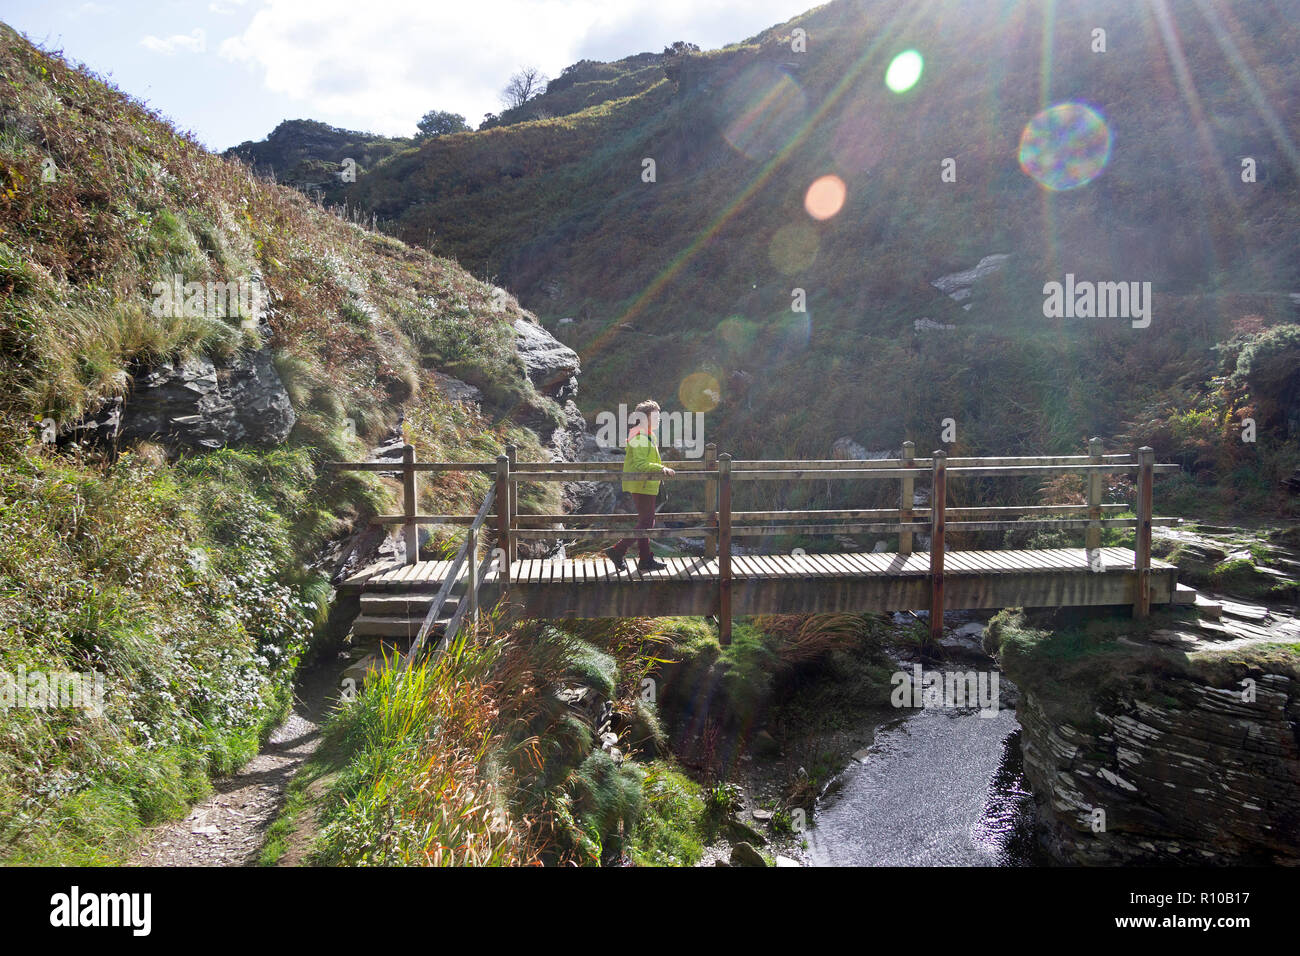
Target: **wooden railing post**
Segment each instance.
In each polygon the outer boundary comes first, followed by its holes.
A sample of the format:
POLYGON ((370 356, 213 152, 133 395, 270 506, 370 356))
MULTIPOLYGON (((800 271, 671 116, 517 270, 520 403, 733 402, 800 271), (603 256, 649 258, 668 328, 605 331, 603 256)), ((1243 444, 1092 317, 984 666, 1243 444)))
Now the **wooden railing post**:
MULTIPOLYGON (((1085 536, 1085 548, 1091 553, 1101 547, 1101 506, 1103 494, 1103 473, 1098 470, 1089 472, 1087 498, 1089 524, 1085 536)), ((1100 465, 1103 461, 1103 442, 1098 436, 1088 441, 1088 449, 1091 464, 1100 465)), ((1089 559, 1093 559, 1090 553, 1089 559)))
POLYGON ((1134 607, 1134 617, 1145 618, 1149 616, 1151 595, 1151 547, 1154 463, 1154 449, 1144 445, 1138 451, 1139 468, 1137 494, 1137 523, 1135 547, 1135 569, 1137 576, 1137 600, 1134 607))
POLYGON ((723 647, 730 644, 732 627, 731 604, 732 571, 731 566, 731 469, 732 459, 729 454, 722 454, 718 460, 718 551, 719 573, 719 639, 723 647))
POLYGON ((931 514, 930 573, 931 581, 930 644, 937 645, 942 636, 944 600, 945 507, 946 503, 946 451, 937 450, 932 453, 933 462, 931 498, 931 514))
POLYGON ((466 597, 468 604, 468 612, 472 628, 477 628, 479 618, 478 587, 478 545, 479 541, 478 528, 471 524, 467 536, 467 574, 466 597))
MULTIPOLYGON (((706 513, 705 525, 713 525, 717 520, 717 510, 718 483, 712 480, 704 482, 704 504, 703 509, 706 513)), ((718 458, 716 443, 706 443, 704 461, 706 470, 716 471, 718 458)), ((706 533, 704 547, 704 556, 708 561, 717 556, 717 534, 711 531, 706 533)))
MULTIPOLYGON (((513 523, 518 514, 518 496, 519 488, 517 482, 512 481, 509 486, 510 494, 509 512, 513 523)), ((512 474, 517 471, 517 446, 510 444, 505 447, 512 474)), ((517 558, 517 541, 512 535, 508 552, 509 560, 513 563, 517 558)))
MULTIPOLYGON (((900 523, 909 523, 913 521, 914 494, 914 478, 909 476, 901 479, 900 504, 900 523)), ((900 529, 899 538, 899 555, 911 555, 913 548, 913 532, 909 529, 900 529)), ((904 441, 902 448, 902 460, 905 467, 911 467, 915 456, 914 451, 914 443, 910 441, 904 441)))
POLYGON ((413 520, 418 512, 417 503, 417 474, 414 468, 416 457, 415 449, 411 444, 403 445, 402 469, 403 477, 403 513, 406 520, 403 526, 406 557, 406 564, 411 565, 418 563, 419 551, 419 543, 418 524, 413 520))
POLYGON ((510 462, 507 455, 503 454, 497 457, 496 480, 496 498, 498 545, 501 557, 498 580, 503 591, 509 584, 511 560, 511 527, 512 523, 510 487, 510 462))

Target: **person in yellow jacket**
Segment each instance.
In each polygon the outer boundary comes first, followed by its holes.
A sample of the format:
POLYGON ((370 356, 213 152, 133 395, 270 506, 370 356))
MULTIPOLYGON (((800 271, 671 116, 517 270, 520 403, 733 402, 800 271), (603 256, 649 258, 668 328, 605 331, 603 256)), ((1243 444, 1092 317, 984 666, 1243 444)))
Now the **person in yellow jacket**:
MULTIPOLYGON (((674 470, 664 465, 660 456, 657 441, 660 408, 656 402, 647 400, 637 404, 625 446, 624 473, 660 472, 666 477, 674 476, 674 470)), ((638 514, 637 531, 653 529, 655 521, 655 505, 660 482, 656 480, 624 480, 621 488, 632 496, 638 514)), ((626 552, 635 540, 640 555, 638 569, 643 572, 663 569, 667 566, 653 558, 648 538, 633 536, 621 540, 605 553, 614 564, 616 572, 623 572, 626 552)))

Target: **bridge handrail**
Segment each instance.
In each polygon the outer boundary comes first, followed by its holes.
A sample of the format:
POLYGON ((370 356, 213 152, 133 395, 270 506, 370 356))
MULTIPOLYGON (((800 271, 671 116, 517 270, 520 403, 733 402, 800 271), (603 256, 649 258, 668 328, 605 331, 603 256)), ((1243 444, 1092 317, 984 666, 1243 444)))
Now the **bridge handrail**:
MULTIPOLYGON (((828 520, 889 518, 898 514, 898 509, 841 509, 773 511, 732 511, 733 520, 828 520)), ((1043 505, 964 507, 946 509, 946 515, 970 518, 978 517, 995 518, 1000 515, 1067 514, 1086 514, 1090 510, 1088 504, 1074 505, 1043 505)), ((538 527, 555 523, 582 524, 603 521, 632 523, 637 520, 637 514, 625 512, 615 513, 514 515, 516 528, 538 527)), ((474 516, 444 514, 416 515, 409 519, 404 514, 380 514, 370 520, 375 525, 402 524, 409 520, 422 524, 469 525, 474 516)), ((657 520, 666 522, 709 519, 712 512, 698 511, 657 512, 657 520)), ((1131 506, 1124 504, 1106 504, 1099 506, 1103 512, 1111 513, 1128 510, 1131 506)), ((930 508, 916 508, 913 513, 918 520, 930 520, 930 508)))
MULTIPOLYGON (((915 457, 876 459, 733 459, 733 472, 754 468, 773 469, 802 469, 813 468, 827 470, 903 467, 932 468, 933 458, 915 457)), ((1019 465, 1062 465, 1096 463, 1089 455, 1060 455, 1056 456, 1008 456, 948 457, 949 467, 1019 465)), ((423 472, 467 471, 494 473, 496 466, 495 461, 464 461, 460 462, 416 462, 415 470, 423 472)), ((516 462, 513 471, 579 471, 611 464, 607 462, 578 461, 574 462, 557 461, 553 462, 516 462)), ((345 470, 401 471, 402 461, 377 459, 363 462, 329 462, 330 467, 345 470)), ((686 459, 673 464, 678 471, 707 470, 707 461, 703 459, 686 459)), ((1102 463, 1139 464, 1132 453, 1115 453, 1101 456, 1102 463)))
MULTIPOLYGON (((417 659, 451 592, 461 575, 461 568, 468 556, 470 576, 467 586, 465 600, 461 601, 448 624, 439 646, 445 646, 453 639, 468 608, 478 609, 478 590, 483 579, 483 571, 492 555, 488 555, 476 569, 474 562, 477 557, 478 534, 496 498, 496 487, 488 489, 476 515, 467 530, 465 540, 447 571, 447 575, 428 610, 408 653, 408 663, 417 659)), ((414 563, 411 558, 408 553, 408 563, 414 563)))

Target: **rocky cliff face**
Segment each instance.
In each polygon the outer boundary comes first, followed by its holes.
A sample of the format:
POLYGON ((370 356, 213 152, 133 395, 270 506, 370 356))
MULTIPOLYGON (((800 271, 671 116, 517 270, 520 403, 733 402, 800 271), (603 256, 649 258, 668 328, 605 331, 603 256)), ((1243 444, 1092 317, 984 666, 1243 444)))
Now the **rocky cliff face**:
MULTIPOLYGON (((1134 655, 1129 663, 1103 671, 1110 677, 1098 678, 1095 672, 1049 668, 1022 682, 1019 708, 1025 775, 1031 783, 1045 828, 1042 839, 1050 853, 1061 862, 1086 865, 1150 864, 1300 864, 1300 684, 1290 649, 1300 637, 1300 623, 1283 609, 1202 599, 1203 621, 1178 620, 1143 637, 1119 638, 1134 655)), ((1018 668, 1013 665, 1007 672, 1016 680, 1018 668)))
POLYGON ((261 350, 218 362, 203 356, 136 369, 127 396, 107 401, 94 415, 71 426, 60 437, 60 441, 87 441, 112 444, 120 440, 140 439, 210 450, 245 443, 265 447, 277 446, 287 438, 297 421, 293 406, 268 350, 261 350))
POLYGON ((244 442, 269 446, 285 441, 297 420, 288 395, 267 351, 263 350, 234 358, 230 363, 220 366, 204 356, 178 364, 166 363, 137 376, 123 413, 121 438, 170 438, 182 443, 211 448, 244 442))
MULTIPOLYGON (((271 447, 286 441, 296 422, 294 408, 267 348, 218 361, 202 356, 135 369, 127 396, 107 402, 97 413, 63 431, 59 442, 115 443, 120 440, 145 439, 176 447, 211 449, 243 444, 271 447)), ((554 338, 528 312, 513 325, 522 372, 539 394, 559 404, 562 413, 559 425, 550 417, 527 418, 522 424, 532 429, 555 461, 621 460, 598 446, 573 398, 581 365, 577 353, 554 338)), ((402 540, 366 528, 331 546, 319 562, 335 578, 373 560, 403 557, 402 540)), ((613 482, 567 482, 562 491, 565 513, 605 513, 614 510, 617 494, 613 482)), ((485 400, 481 389, 437 370, 428 370, 430 384, 454 400, 479 405, 485 400)), ((399 431, 369 453, 371 459, 400 461, 402 443, 399 431)), ((543 556, 548 547, 538 544, 536 556, 543 556)))
POLYGON ((1100 703, 1089 727, 1053 722, 1034 693, 1025 694, 1019 708, 1025 771, 1039 802, 1048 848, 1062 862, 1090 865, 1141 864, 1300 864, 1300 750, 1296 747, 1300 720, 1300 688, 1290 677, 1269 673, 1258 678, 1253 702, 1243 701, 1241 687, 1217 687, 1194 680, 1167 680, 1151 690, 1121 692, 1100 703))

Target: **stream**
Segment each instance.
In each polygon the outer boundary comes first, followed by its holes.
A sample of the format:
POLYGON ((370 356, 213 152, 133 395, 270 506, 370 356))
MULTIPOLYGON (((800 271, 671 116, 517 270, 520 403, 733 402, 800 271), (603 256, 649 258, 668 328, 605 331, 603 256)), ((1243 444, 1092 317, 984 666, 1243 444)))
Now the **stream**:
POLYGON ((873 744, 851 761, 819 801, 814 825, 808 832, 808 861, 817 866, 1024 866, 1047 864, 1034 838, 1034 804, 1022 771, 1019 729, 1014 710, 1003 708, 989 718, 972 709, 919 709, 878 729, 873 744))

